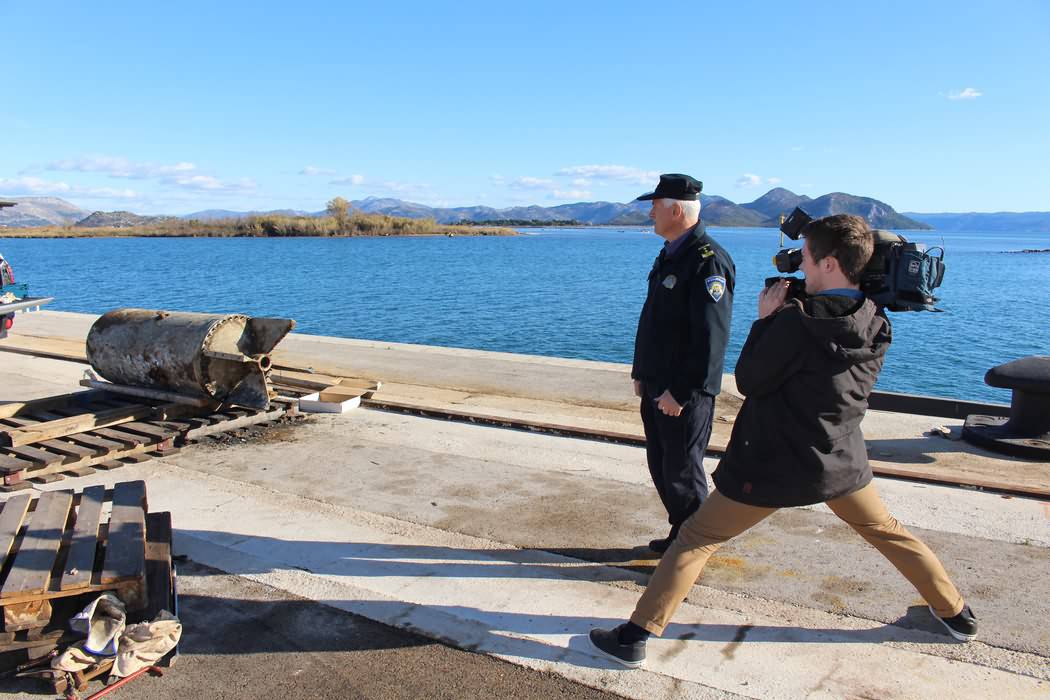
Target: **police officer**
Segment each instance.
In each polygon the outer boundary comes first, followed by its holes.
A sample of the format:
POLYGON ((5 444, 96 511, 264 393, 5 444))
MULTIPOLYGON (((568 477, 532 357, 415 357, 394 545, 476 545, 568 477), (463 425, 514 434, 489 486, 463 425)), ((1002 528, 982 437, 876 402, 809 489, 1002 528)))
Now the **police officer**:
POLYGON ((648 466, 656 489, 666 509, 671 527, 668 536, 650 541, 649 548, 662 554, 675 538, 682 523, 697 510, 709 491, 702 461, 711 433, 715 396, 720 392, 724 359, 729 334, 736 267, 728 253, 708 236, 699 218, 701 182, 685 174, 663 174, 655 190, 636 199, 652 201, 650 215, 656 234, 665 240, 664 248, 656 259, 648 278, 648 293, 639 319, 632 372, 635 394, 641 398, 641 415, 645 431, 648 466))

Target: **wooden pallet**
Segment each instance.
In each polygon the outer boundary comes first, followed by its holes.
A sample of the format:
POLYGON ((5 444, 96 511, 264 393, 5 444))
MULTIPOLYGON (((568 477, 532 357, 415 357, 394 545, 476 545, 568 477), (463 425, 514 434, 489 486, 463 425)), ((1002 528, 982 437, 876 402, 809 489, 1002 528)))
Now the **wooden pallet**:
POLYGON ((0 585, 0 606, 3 610, 3 631, 7 633, 45 627, 51 619, 52 600, 85 594, 112 591, 125 603, 129 611, 143 609, 147 603, 146 574, 146 488, 143 480, 117 483, 111 491, 99 486, 87 487, 80 495, 68 490, 43 492, 36 500, 28 494, 16 494, 6 501, 0 514, 0 554, 4 555, 0 585))
POLYGON ((33 483, 45 483, 92 473, 99 469, 112 469, 173 453, 182 445, 210 434, 275 420, 296 410, 294 399, 276 397, 268 410, 229 408, 216 410, 131 398, 102 391, 86 391, 17 404, 0 406, 0 491, 12 491, 31 487, 33 483))
MULTIPOLYGON (((0 631, 0 673, 11 673, 19 665, 46 658, 50 651, 66 647, 83 636, 69 630, 68 621, 88 604, 97 594, 89 590, 66 597, 49 599, 53 609, 50 621, 45 627, 36 627, 22 630, 0 631)), ((175 588, 175 573, 171 553, 171 541, 172 529, 170 512, 145 514, 145 561, 146 605, 138 611, 129 611, 128 624, 154 619, 161 610, 179 613, 175 588)), ((56 693, 62 694, 71 680, 79 690, 94 673, 80 674, 48 673, 42 663, 39 678, 53 684, 56 693)), ((167 666, 174 662, 177 648, 155 665, 167 666)), ((92 492, 86 489, 84 494, 74 494, 74 504, 83 503, 85 497, 91 500, 92 492)), ((112 503, 113 490, 103 496, 112 503)))

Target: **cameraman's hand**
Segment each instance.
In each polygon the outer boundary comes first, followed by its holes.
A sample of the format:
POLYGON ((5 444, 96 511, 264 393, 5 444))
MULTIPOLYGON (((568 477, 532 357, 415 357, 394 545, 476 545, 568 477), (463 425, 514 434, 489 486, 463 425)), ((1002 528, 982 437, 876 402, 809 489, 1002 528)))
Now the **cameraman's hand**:
POLYGON ((761 292, 759 298, 758 318, 765 318, 779 310, 784 304, 789 286, 789 282, 785 281, 779 281, 761 292))
POLYGON ((656 400, 658 410, 669 416, 678 417, 682 412, 682 407, 675 399, 669 390, 665 390, 656 400))

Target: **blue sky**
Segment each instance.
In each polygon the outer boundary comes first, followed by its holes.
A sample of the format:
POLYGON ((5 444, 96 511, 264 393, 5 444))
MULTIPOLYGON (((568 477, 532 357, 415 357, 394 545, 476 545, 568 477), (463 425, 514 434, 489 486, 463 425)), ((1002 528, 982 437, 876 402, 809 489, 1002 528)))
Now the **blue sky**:
POLYGON ((705 181, 705 192, 746 203, 776 184, 812 197, 836 190, 880 198, 901 211, 1050 211, 1050 2, 879 2, 686 2, 649 6, 635 2, 442 2, 64 3, 0 1, 0 195, 51 195, 89 209, 127 209, 141 213, 185 213, 208 208, 318 210, 332 197, 388 196, 440 206, 542 204, 597 200, 626 201, 654 185, 658 172, 687 172, 705 181))

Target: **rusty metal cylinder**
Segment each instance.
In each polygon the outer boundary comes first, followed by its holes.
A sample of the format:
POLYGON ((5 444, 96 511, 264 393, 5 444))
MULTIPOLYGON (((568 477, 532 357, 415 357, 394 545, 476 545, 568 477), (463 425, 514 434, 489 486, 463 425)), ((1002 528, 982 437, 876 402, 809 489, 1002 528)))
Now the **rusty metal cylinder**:
POLYGON ((87 358, 97 373, 114 384, 158 389, 184 395, 251 407, 266 408, 269 404, 266 375, 271 365, 269 354, 277 344, 295 325, 291 319, 253 318, 243 315, 220 315, 137 309, 119 309, 106 313, 95 321, 87 337, 87 358))

